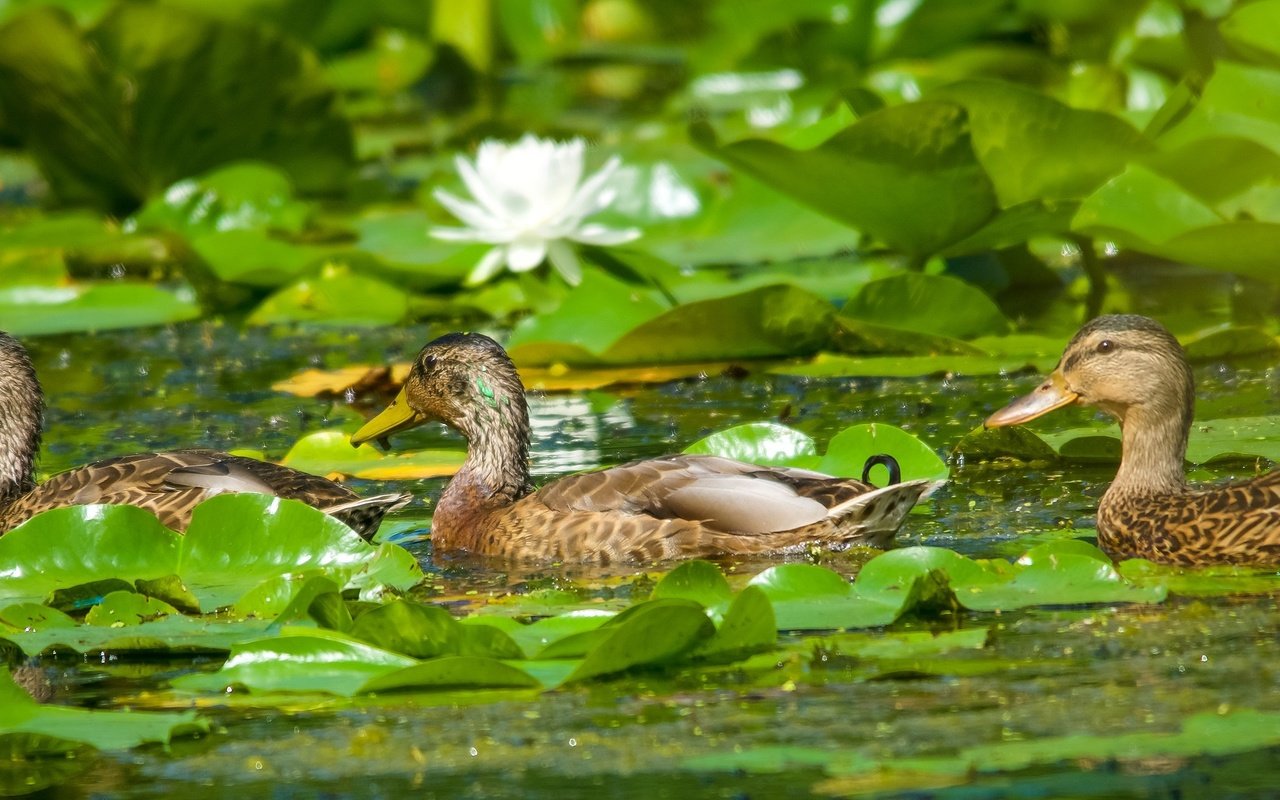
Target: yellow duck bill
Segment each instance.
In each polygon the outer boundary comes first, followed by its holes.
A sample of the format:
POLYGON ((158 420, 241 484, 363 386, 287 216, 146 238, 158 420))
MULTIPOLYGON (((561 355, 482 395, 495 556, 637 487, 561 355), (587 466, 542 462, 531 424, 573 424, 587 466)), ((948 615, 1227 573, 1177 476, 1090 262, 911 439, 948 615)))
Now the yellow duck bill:
POLYGON ((1042 384, 1030 393, 1013 401, 984 420, 984 428, 995 428, 1025 423, 1056 409, 1078 402, 1079 395, 1066 387, 1065 380, 1060 372, 1056 370, 1042 384))
POLYGON ((414 411, 407 401, 406 390, 402 388, 390 405, 375 417, 370 420, 351 437, 351 445, 356 446, 372 440, 383 439, 395 433, 415 427, 429 420, 428 418, 414 411))

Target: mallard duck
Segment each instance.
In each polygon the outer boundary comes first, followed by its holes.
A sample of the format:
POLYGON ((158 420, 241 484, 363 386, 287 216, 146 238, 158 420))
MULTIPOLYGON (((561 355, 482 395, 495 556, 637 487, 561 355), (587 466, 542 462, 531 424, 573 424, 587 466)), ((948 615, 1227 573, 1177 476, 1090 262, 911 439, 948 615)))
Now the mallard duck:
POLYGON ((185 531, 195 506, 207 497, 226 492, 252 492, 300 500, 340 519, 367 539, 374 535, 385 513, 410 501, 411 495, 390 494, 362 499, 343 486, 327 479, 261 461, 208 450, 185 450, 131 455, 99 461, 63 472, 38 485, 34 481, 34 466, 41 439, 44 397, 32 363, 24 347, 10 335, 0 331, 0 533, 6 532, 40 512, 59 507, 96 503, 137 505, 154 513, 168 528, 185 531))
POLYGON ((530 429, 524 389, 514 364, 496 341, 478 333, 454 333, 436 339, 422 348, 397 399, 351 438, 354 444, 381 439, 428 421, 441 421, 468 440, 468 458, 441 495, 433 517, 432 540, 436 551, 462 551, 508 559, 607 563, 621 561, 647 562, 687 557, 771 553, 812 543, 888 545, 912 505, 937 484, 921 479, 878 489, 862 481, 842 479, 807 470, 759 466, 716 456, 673 455, 565 477, 534 491, 528 472, 530 429))
POLYGON ((1184 461, 1193 415, 1195 387, 1191 370, 1179 342, 1158 322, 1136 314, 1099 317, 1085 325, 1070 341, 1057 367, 1037 389, 993 414, 985 423, 988 428, 1019 424, 1070 404, 1094 405, 1118 419, 1122 429, 1122 456, 1118 474, 1101 500, 1097 516, 1098 544, 1114 558, 1138 557, 1169 564, 1280 563, 1280 472, 1274 471, 1243 482, 1196 489, 1185 482, 1184 461))

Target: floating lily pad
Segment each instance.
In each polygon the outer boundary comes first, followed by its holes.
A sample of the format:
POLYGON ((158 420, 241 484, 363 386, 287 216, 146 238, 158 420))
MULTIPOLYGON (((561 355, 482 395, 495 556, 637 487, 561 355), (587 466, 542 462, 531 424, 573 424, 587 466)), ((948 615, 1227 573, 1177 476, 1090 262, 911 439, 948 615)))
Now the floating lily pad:
POLYGON ((715 433, 688 446, 683 452, 694 454, 711 454, 758 464, 799 467, 844 477, 860 477, 866 460, 873 455, 888 454, 898 459, 904 481, 922 478, 945 479, 948 473, 947 465, 928 445, 901 429, 877 423, 852 426, 837 434, 831 439, 825 456, 818 457, 815 443, 807 435, 786 426, 775 423, 760 422, 741 425, 715 433))
POLYGON ((232 230, 277 230, 297 234, 305 227, 312 212, 310 204, 296 200, 290 178, 277 168, 265 163, 240 162, 218 168, 199 176, 185 178, 171 185, 159 196, 149 201, 131 220, 139 228, 159 227, 179 232, 224 232, 232 230))
POLYGON ((632 608, 612 619, 598 630, 609 632, 584 658, 582 662, 566 679, 566 683, 579 682, 639 667, 669 664, 692 651, 715 634, 715 628, 700 603, 678 599, 651 600, 632 608))
POLYGON ((353 272, 348 265, 330 262, 323 265, 316 275, 301 279, 269 296, 250 315, 247 322, 253 325, 265 325, 281 323, 300 323, 349 327, 367 327, 392 325, 405 319, 409 309, 409 296, 405 291, 382 280, 353 272))
POLYGON ((261 581, 286 573, 320 568, 344 585, 369 589, 386 584, 406 589, 421 580, 421 571, 412 555, 393 545, 371 546, 339 521, 297 501, 247 493, 219 495, 197 506, 186 536, 164 529, 152 514, 129 505, 78 506, 45 511, 0 538, 0 563, 6 564, 0 597, 35 601, 55 590, 106 578, 155 579, 177 574, 207 609, 229 604, 261 581))
POLYGON ((280 462, 284 465, 306 472, 325 475, 340 474, 367 480, 400 480, 454 475, 465 459, 465 452, 452 450, 425 450, 402 454, 392 453, 381 453, 371 445, 351 446, 350 433, 345 431, 319 431, 307 435, 298 440, 280 462))
POLYGON ((72 285, 44 287, 24 286, 0 289, 0 323, 6 331, 19 336, 45 335, 70 332, 83 332, 158 325, 195 319, 202 313, 190 288, 167 289, 160 286, 121 282, 78 282, 72 285))
MULTIPOLYGON (((102 750, 128 749, 147 743, 167 744, 174 737, 198 735, 209 731, 208 723, 193 712, 173 713, 159 713, 139 711, 103 711, 39 704, 14 682, 8 669, 0 666, 0 735, 26 734, 57 739, 66 742, 80 742, 102 750)), ((15 755, 24 755, 23 750, 42 743, 36 740, 27 740, 15 755)))

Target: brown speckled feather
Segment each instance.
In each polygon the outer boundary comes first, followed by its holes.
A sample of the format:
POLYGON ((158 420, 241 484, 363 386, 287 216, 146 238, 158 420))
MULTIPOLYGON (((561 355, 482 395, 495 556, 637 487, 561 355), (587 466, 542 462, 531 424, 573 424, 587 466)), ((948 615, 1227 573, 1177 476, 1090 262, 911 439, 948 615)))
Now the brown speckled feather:
POLYGON ((528 479, 528 415, 523 390, 513 364, 495 341, 477 334, 452 334, 430 343, 421 351, 400 397, 352 439, 355 444, 432 420, 440 420, 462 433, 469 443, 467 462, 443 492, 433 517, 432 542, 438 552, 457 550, 515 560, 591 562, 646 562, 701 556, 774 553, 812 544, 843 547, 853 542, 886 547, 912 506, 937 485, 926 480, 901 483, 878 490, 868 484, 797 469, 765 467, 714 456, 674 455, 566 477, 533 492, 528 479))
POLYGON ((167 527, 184 531, 197 503, 222 492, 252 492, 299 500, 339 518, 366 539, 373 537, 385 513, 409 502, 410 495, 384 495, 362 499, 343 486, 327 479, 261 461, 208 450, 192 450, 137 454, 99 461, 61 473, 36 486, 33 477, 34 457, 39 448, 44 400, 26 349, 13 338, 0 331, 0 535, 38 513, 55 508, 96 503, 133 505, 152 511, 167 527))
POLYGON ((1243 564, 1280 563, 1280 472, 1271 472, 1248 481, 1169 494, 1146 494, 1121 491, 1107 493, 1099 507, 1098 534, 1100 546, 1116 558, 1136 557, 1169 564, 1194 565, 1210 563, 1234 563, 1243 564))
POLYGON ((1162 563, 1186 565, 1231 564, 1280 564, 1280 472, 1267 473, 1247 481, 1216 487, 1190 487, 1185 482, 1184 461, 1193 418, 1195 390, 1191 369, 1179 342, 1155 320, 1135 315, 1102 316, 1085 325, 1069 343, 1055 371, 1036 390, 993 414, 986 422, 988 428, 1021 423, 1068 404, 1095 405, 1118 419, 1122 430, 1122 459, 1117 475, 1101 501, 1097 518, 1099 546, 1115 558, 1139 557, 1162 563))

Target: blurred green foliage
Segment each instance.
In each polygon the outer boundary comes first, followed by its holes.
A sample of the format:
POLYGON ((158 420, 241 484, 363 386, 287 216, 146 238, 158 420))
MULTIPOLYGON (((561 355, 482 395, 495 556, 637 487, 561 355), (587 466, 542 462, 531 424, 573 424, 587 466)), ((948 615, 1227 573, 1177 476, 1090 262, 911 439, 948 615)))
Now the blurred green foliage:
POLYGON ((1061 335, 1084 314, 1133 307, 1122 279, 1173 262, 1262 283, 1232 314, 1264 325, 1275 302, 1280 239, 1280 0, 990 0, 961 4, 938 0, 809 0, 754 3, 609 0, 303 2, 299 0, 15 2, 0 5, 0 155, 0 327, 31 334, 179 320, 201 313, 247 314, 249 324, 386 325, 428 315, 519 323, 513 341, 525 361, 615 362, 814 354, 818 351, 991 354, 966 340, 1021 329, 1061 335), (545 268, 470 290, 460 285, 486 247, 433 240, 427 229, 451 222, 430 191, 461 186, 452 160, 489 138, 511 141, 528 131, 553 138, 588 137, 588 170, 616 154, 624 159, 604 222, 644 231, 626 251, 585 250, 586 281, 574 290, 545 268), (867 281, 913 272, 958 277, 992 298, 961 299, 946 281, 877 296, 879 323, 848 306, 834 318, 814 305, 868 297, 867 281), (101 294, 103 280, 160 282, 159 296, 101 294), (949 307, 996 321, 976 326, 920 309, 949 307), (9 298, 38 298, 40 320, 9 298), (819 276, 808 266, 817 258, 833 264, 819 276), (712 335, 709 318, 736 333, 712 335))

